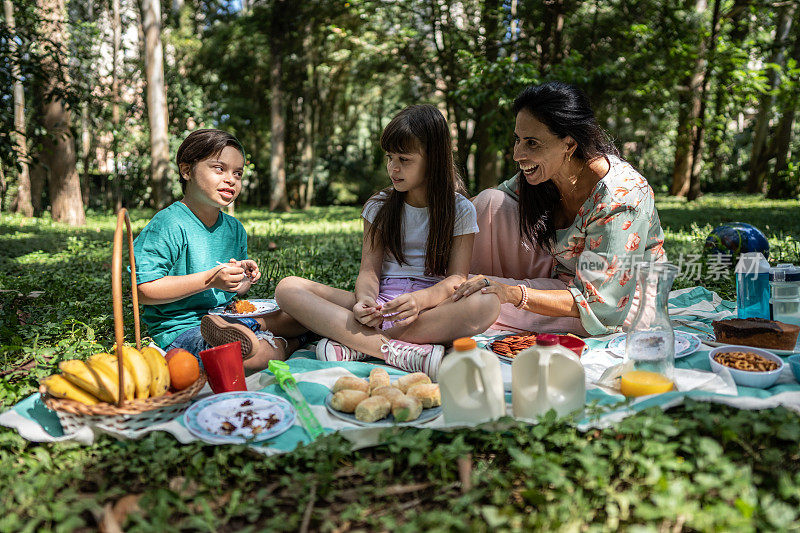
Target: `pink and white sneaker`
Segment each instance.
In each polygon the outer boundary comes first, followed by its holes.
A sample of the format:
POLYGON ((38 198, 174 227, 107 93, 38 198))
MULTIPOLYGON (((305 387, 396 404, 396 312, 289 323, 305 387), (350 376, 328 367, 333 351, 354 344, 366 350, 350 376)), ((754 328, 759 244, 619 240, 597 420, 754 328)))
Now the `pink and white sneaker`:
POLYGON ((386 355, 385 360, 388 364, 409 372, 423 372, 429 376, 432 381, 436 382, 444 353, 444 347, 440 345, 425 344, 421 345, 406 342, 394 339, 388 339, 381 347, 381 352, 386 355))
POLYGON ((322 338, 317 344, 316 351, 317 359, 323 361, 358 361, 367 359, 369 356, 335 341, 327 338, 322 338))

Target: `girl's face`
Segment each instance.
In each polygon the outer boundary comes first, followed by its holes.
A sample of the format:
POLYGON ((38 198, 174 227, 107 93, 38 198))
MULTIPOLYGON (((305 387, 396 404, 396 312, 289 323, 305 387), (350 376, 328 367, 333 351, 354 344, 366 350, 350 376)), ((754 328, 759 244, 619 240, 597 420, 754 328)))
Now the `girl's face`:
POLYGON ((232 146, 226 146, 218 156, 205 159, 196 163, 193 170, 186 168, 181 169, 182 175, 187 181, 185 196, 190 196, 192 200, 198 201, 203 204, 220 208, 230 205, 241 193, 244 159, 240 151, 232 146))
POLYGON ((426 182, 425 171, 426 163, 425 158, 420 152, 408 153, 394 153, 390 152, 386 154, 387 160, 387 172, 394 188, 399 192, 410 192, 415 194, 424 193, 426 189, 426 182))
POLYGON ((547 181, 556 176, 573 152, 576 146, 571 137, 560 138, 552 133, 547 126, 536 118, 528 111, 524 109, 517 114, 514 136, 514 147, 513 156, 527 182, 533 186, 547 181))

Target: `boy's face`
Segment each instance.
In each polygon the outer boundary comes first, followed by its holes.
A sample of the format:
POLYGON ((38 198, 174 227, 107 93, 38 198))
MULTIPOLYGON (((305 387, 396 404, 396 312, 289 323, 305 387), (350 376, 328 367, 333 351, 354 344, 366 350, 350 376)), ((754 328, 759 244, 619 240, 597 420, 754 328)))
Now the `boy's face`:
POLYGON ((181 169, 183 177, 187 180, 185 195, 196 201, 219 208, 227 206, 233 202, 241 192, 244 158, 239 150, 231 146, 226 146, 218 156, 214 156, 196 163, 193 172, 189 169, 181 169))

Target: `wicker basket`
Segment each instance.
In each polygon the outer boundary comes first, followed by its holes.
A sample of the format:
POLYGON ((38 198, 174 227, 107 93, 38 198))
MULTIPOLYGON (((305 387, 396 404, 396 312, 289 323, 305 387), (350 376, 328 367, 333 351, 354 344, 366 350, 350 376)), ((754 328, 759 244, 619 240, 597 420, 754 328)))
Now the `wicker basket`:
POLYGON ((66 434, 72 433, 84 426, 95 427, 117 433, 135 433, 154 424, 168 421, 182 414, 206 383, 206 375, 202 369, 196 382, 180 392, 158 397, 141 400, 124 400, 123 352, 121 348, 124 342, 122 291, 122 265, 123 227, 126 229, 129 249, 136 348, 141 350, 141 342, 138 300, 136 288, 136 271, 131 226, 127 211, 123 208, 118 213, 113 245, 112 268, 112 292, 119 379, 119 400, 116 405, 103 402, 93 405, 87 405, 73 400, 57 398, 49 395, 43 386, 39 388, 45 405, 56 413, 66 434))

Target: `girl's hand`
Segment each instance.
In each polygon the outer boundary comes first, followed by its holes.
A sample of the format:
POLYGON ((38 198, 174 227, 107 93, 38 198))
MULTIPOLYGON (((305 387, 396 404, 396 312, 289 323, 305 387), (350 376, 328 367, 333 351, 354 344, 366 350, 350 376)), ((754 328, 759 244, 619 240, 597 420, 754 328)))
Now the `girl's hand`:
POLYGON ((249 278, 251 284, 255 284, 261 277, 261 273, 259 269, 258 264, 254 260, 246 259, 239 262, 239 266, 245 271, 245 275, 249 278))
POLYGON ((507 285, 490 279, 483 275, 479 275, 471 278, 459 286, 452 297, 453 302, 479 291, 485 294, 497 294, 501 304, 506 303, 519 304, 521 297, 521 291, 516 285, 507 285))
POLYGON ((227 263, 212 269, 213 273, 208 284, 210 288, 214 288, 228 292, 236 292, 245 276, 244 271, 241 267, 233 263, 227 263))
POLYGON ((399 296, 384 305, 382 311, 382 315, 384 319, 388 319, 394 322, 398 322, 403 321, 403 325, 407 325, 415 321, 418 317, 422 309, 413 293, 407 293, 399 296))
POLYGON ((368 327, 379 327, 382 325, 383 319, 381 315, 381 306, 377 305, 375 301, 366 298, 354 304, 353 312, 357 320, 364 325, 368 327))

